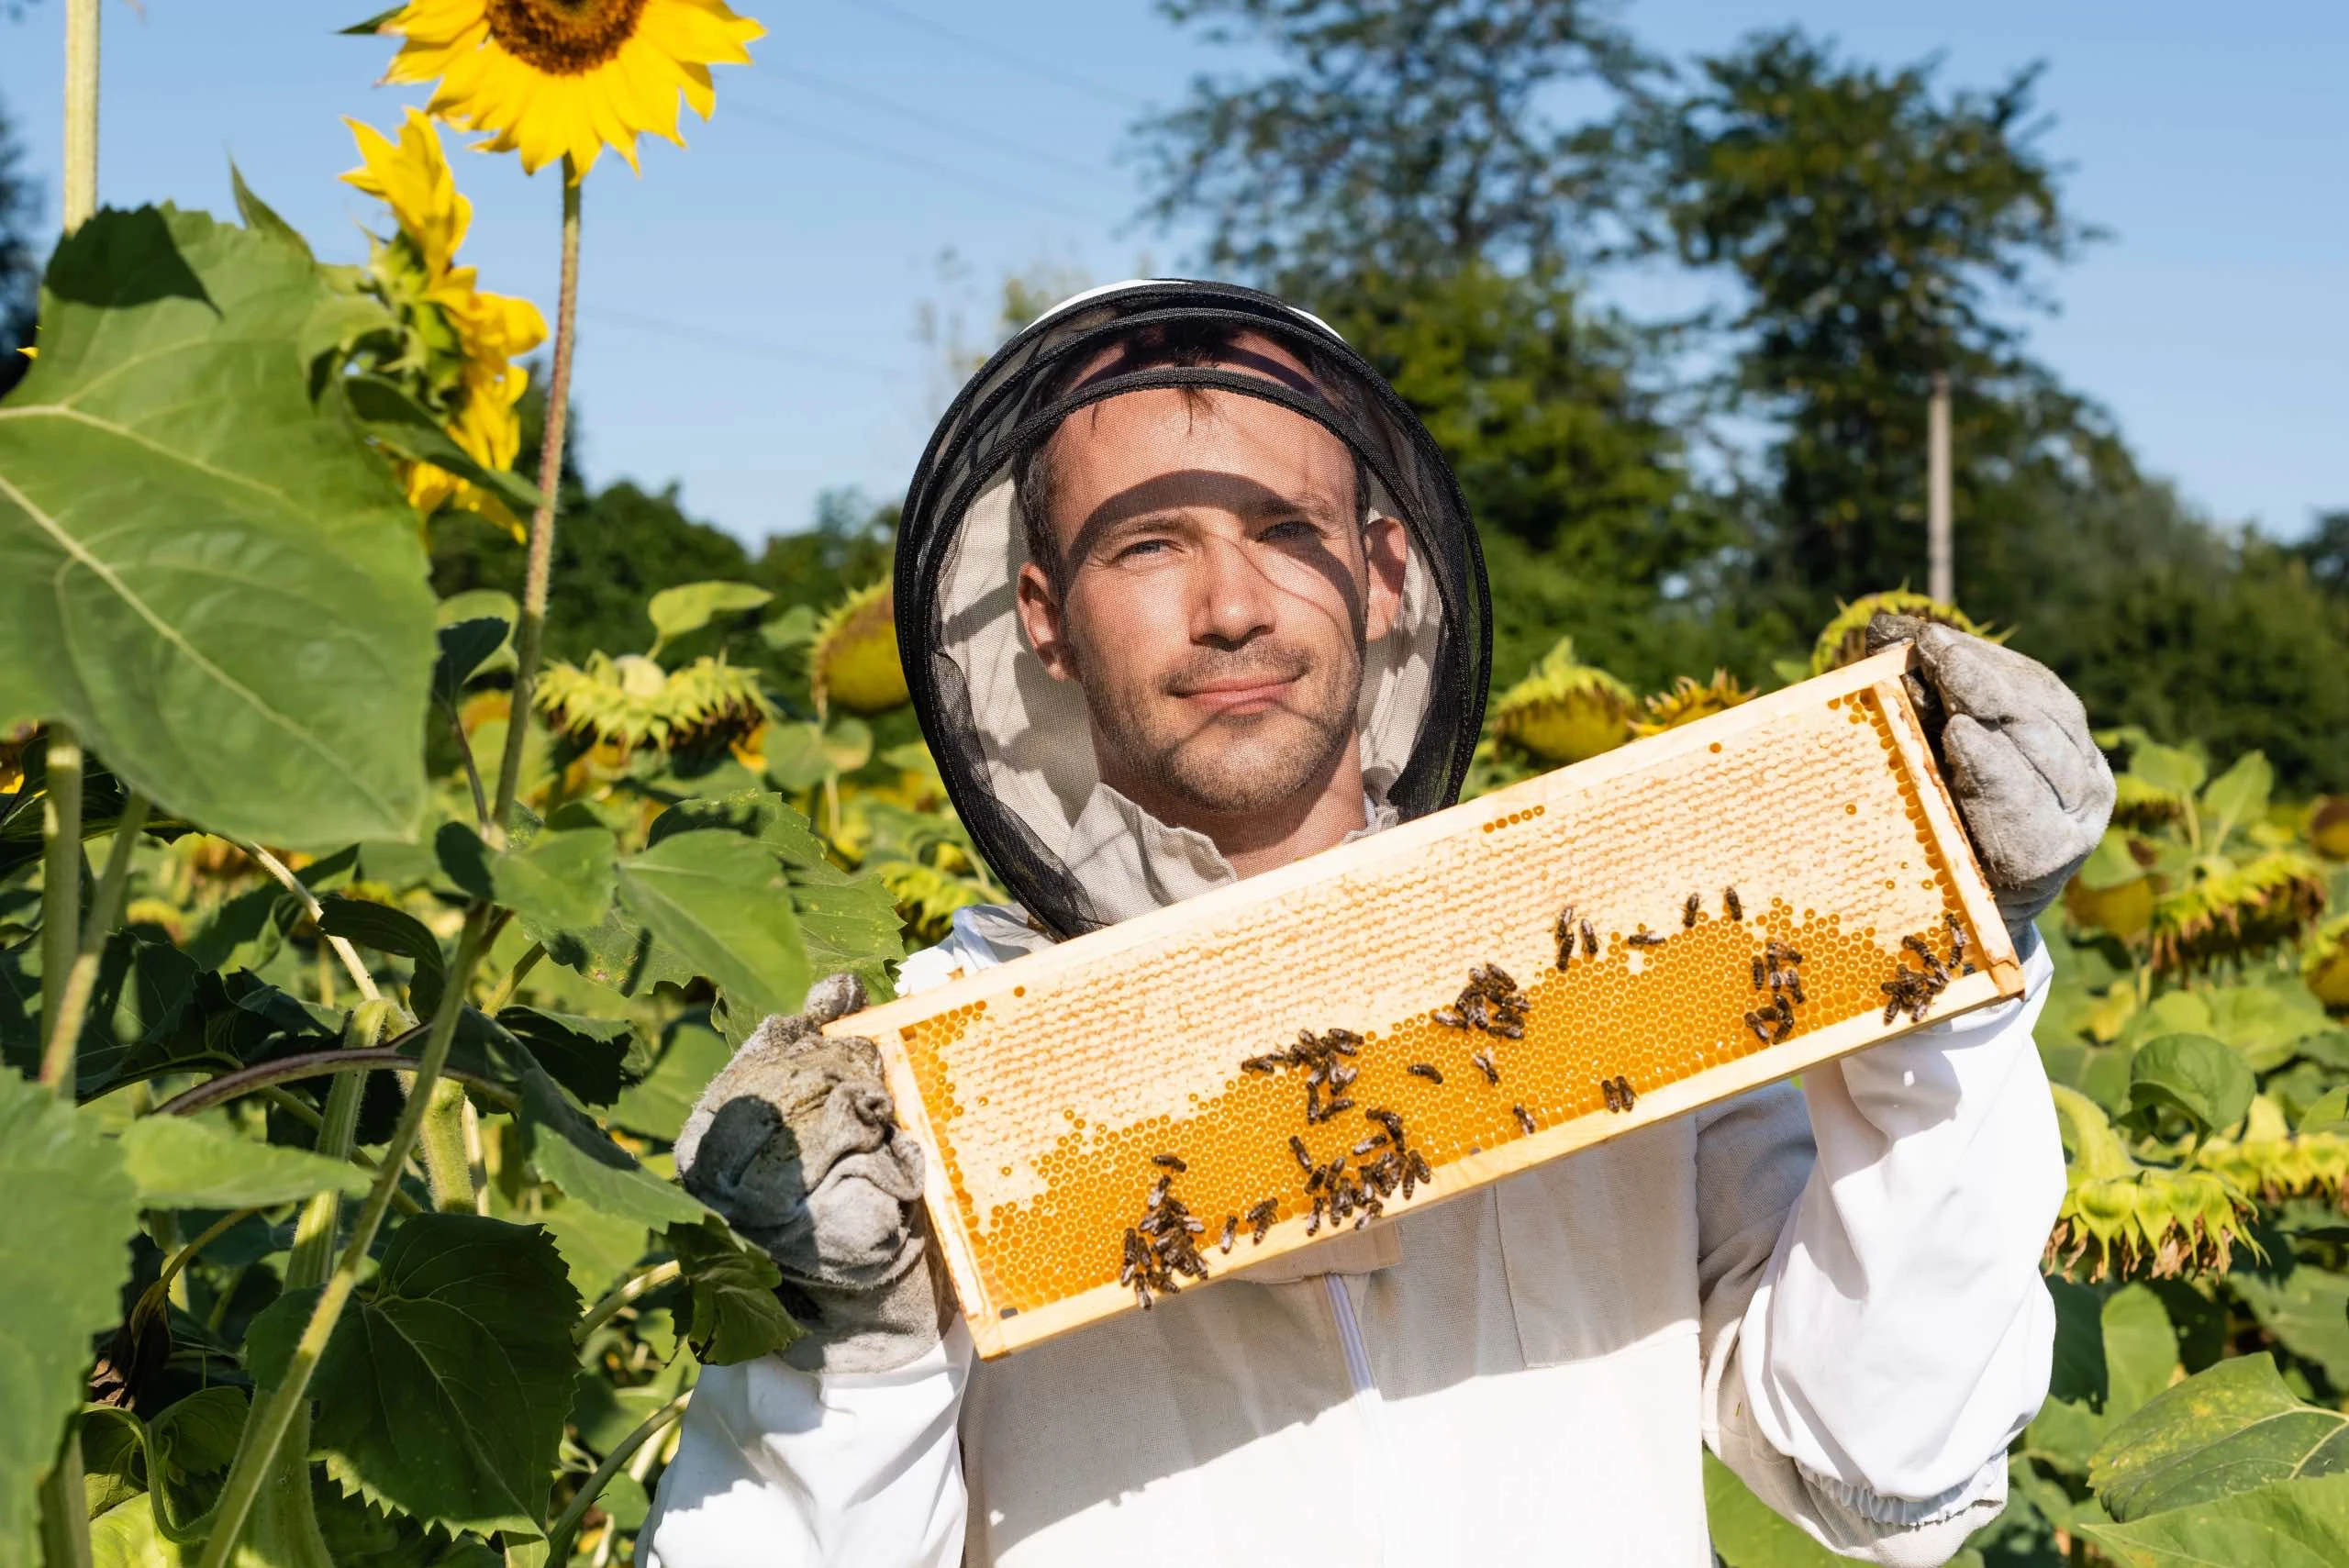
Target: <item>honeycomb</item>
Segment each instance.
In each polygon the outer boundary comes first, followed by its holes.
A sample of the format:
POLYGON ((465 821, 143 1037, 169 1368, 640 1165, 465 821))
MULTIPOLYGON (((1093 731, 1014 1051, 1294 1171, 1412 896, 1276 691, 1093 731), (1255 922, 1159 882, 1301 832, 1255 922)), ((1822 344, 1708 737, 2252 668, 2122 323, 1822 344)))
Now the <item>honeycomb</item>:
POLYGON ((1121 1275, 1126 1240, 1160 1181, 1205 1228, 1194 1240, 1217 1278, 1355 1224, 1316 1215, 1294 1136, 1318 1165, 1375 1138, 1391 1111, 1433 1178, 1385 1198, 1383 1217, 1443 1198, 1917 1027, 1906 1009, 1887 1022, 1885 987, 1898 970, 1923 971, 1909 937, 1948 967, 1948 983, 1920 1007, 1928 1022, 2021 992, 2020 968, 1900 684, 1906 650, 1896 650, 1727 712, 832 1026, 881 1043, 903 1120, 930 1151, 928 1207, 977 1348, 991 1357, 1141 1304, 1121 1275), (1245 1071, 1241 1063, 1332 1029, 1361 1035, 1342 1096, 1353 1106, 1310 1122, 1303 1068, 1245 1071), (1437 1021, 1480 964, 1503 968, 1525 999, 1521 1039, 1437 1021), (1752 1018, 1775 995, 1755 983, 1789 949, 1803 996, 1788 1026, 1752 1018), (1558 968, 1556 920, 1570 904, 1599 945, 1558 968), (1247 1217, 1269 1201, 1273 1220, 1259 1244, 1247 1217), (1220 1250, 1227 1218, 1238 1221, 1236 1245, 1220 1250))

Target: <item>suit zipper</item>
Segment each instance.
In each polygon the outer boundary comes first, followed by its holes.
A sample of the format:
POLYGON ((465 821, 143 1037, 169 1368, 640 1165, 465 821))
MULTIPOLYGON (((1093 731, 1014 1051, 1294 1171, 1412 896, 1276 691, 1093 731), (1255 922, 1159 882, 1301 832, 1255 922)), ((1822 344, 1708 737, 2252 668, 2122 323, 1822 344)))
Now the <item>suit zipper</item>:
MULTIPOLYGON (((1369 1454, 1386 1453, 1383 1405, 1374 1378, 1362 1329, 1343 1276, 1333 1273, 1321 1276, 1333 1314, 1351 1385, 1353 1399, 1363 1426, 1363 1439, 1369 1454)), ((1367 1489, 1368 1507, 1372 1512, 1370 1538, 1376 1545, 1374 1562, 1383 1562, 1386 1531, 1378 1518, 1379 1502, 1376 1487, 1367 1489)))

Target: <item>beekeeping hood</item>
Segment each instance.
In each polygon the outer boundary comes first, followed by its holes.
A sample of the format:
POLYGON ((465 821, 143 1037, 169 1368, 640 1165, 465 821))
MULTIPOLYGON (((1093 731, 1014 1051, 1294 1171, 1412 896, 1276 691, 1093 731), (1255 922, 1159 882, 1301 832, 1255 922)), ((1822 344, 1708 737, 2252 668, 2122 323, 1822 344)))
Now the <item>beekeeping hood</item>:
POLYGON ((1032 917, 1059 935, 1078 934, 1134 911, 1086 886, 1067 860, 1082 817, 1094 832, 1097 773, 1081 688, 1050 677, 1027 639, 1015 609, 1015 587, 1029 553, 1014 500, 1018 459, 1074 411, 1121 394, 1160 387, 1206 387, 1266 400, 1316 421, 1349 445, 1368 477, 1367 506, 1403 523, 1408 546, 1401 606, 1391 632, 1366 649, 1359 718, 1364 783, 1373 803, 1408 819, 1452 803, 1465 774, 1479 726, 1489 663, 1489 603, 1481 553, 1454 479, 1425 427, 1370 365, 1318 319, 1259 292, 1219 284, 1156 280, 1098 288, 1063 303, 1001 348, 961 391, 935 433, 908 489, 896 550, 896 613, 900 649, 916 706, 952 802, 983 855, 1032 917), (1307 368, 1308 375, 1280 381, 1213 363, 1173 363, 1131 347, 1171 332, 1197 337, 1226 327, 1270 340, 1307 368))

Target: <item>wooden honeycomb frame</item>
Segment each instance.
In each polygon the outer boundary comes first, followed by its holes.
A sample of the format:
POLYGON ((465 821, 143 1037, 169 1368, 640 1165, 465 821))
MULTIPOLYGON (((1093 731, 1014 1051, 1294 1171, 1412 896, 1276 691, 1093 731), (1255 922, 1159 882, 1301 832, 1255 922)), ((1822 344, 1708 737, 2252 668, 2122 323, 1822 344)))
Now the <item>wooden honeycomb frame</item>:
POLYGON ((980 1355, 992 1359, 1138 1305, 1118 1280, 1123 1230, 1141 1217, 1160 1151, 1187 1160, 1174 1189, 1208 1227, 1201 1246, 1216 1279, 1312 1243, 1292 1132, 1324 1161, 1374 1128, 1356 1111, 1308 1127, 1301 1073, 1243 1073, 1241 1058, 1283 1048, 1304 1029, 1363 1033, 1356 1103, 1399 1111, 1434 1173, 1408 1201, 1388 1199, 1388 1219, 1917 1028, 1906 1013, 1885 1024, 1881 991, 1913 936, 1949 956, 1952 925, 1964 929, 1970 962, 1930 1003, 1928 1023, 2021 993, 2021 971, 1901 682, 1905 647, 1377 835, 832 1024, 881 1044, 901 1121, 925 1149, 930 1223, 980 1355), (1504 965, 1531 999, 1523 1040, 1498 1040, 1431 1022, 1480 962, 1504 965), (1765 1046, 1742 1018, 1759 1005, 1748 962, 1773 938, 1803 949, 1808 1001, 1789 1039, 1765 1046), (1555 970, 1553 922, 1570 902, 1604 935, 1602 956, 1555 970), (1217 1251, 1223 1218, 1265 1195, 1281 1203, 1264 1241, 1217 1251), (1630 1111, 1609 1109, 1600 1080, 1619 1073, 1637 1088, 1630 1111), (1469 1062, 1487 1047, 1503 1080, 1496 1088, 1469 1062), (1723 887, 1739 888, 1743 918, 1727 917, 1723 887), (1406 1073, 1415 1061, 1437 1066, 1442 1084, 1406 1073), (1688 893, 1703 897, 1696 927, 1682 924, 1688 893), (1640 948, 1625 940, 1645 928, 1666 940, 1640 948))

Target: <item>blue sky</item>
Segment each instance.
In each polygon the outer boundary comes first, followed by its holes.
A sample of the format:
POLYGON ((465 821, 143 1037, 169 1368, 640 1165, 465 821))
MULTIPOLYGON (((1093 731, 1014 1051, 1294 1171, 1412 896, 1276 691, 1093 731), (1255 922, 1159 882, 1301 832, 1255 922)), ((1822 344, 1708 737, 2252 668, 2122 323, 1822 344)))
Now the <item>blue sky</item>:
MULTIPOLYGON (((721 72, 717 121, 690 129, 691 152, 650 143, 640 180, 608 156, 587 183, 578 395, 590 476, 681 483, 687 509, 749 539, 803 526, 827 487, 897 494, 948 392, 938 338, 984 344, 1003 275, 1038 270, 1088 281, 1182 267, 1187 239, 1136 226, 1137 172, 1122 156, 1129 123, 1226 59, 1172 28, 1142 0, 736 0, 772 29, 752 69, 721 72)), ((1884 63, 1944 51, 1946 82, 1985 85, 2029 60, 2049 62, 2041 95, 2076 212, 2114 236, 2050 280, 2062 314, 2033 324, 2032 347, 2072 384, 2107 403, 2144 460, 2211 515, 2296 535, 2318 506, 2349 506, 2349 172, 2340 106, 2349 8, 2334 0, 2252 0, 2220 13, 2178 0, 1992 0, 1935 7, 1819 0, 1769 6, 1702 0, 1636 0, 1626 18, 1646 45, 1676 57, 1726 47, 1749 28, 1794 21, 1884 63)), ((334 35, 384 0, 146 0, 106 6, 101 195, 115 206, 161 200, 228 211, 228 161, 331 257, 358 259, 374 205, 336 182, 356 161, 340 116, 392 127, 407 95, 372 85, 390 50, 384 41, 334 35)), ((557 192, 552 172, 525 180, 511 157, 458 156, 458 177, 476 206, 466 251, 488 287, 553 303, 557 192)), ((20 22, 0 21, 0 92, 34 172, 55 188, 61 0, 34 0, 20 22)), ((1686 295, 1675 279, 1631 277, 1610 286, 1634 306, 1686 295)))

